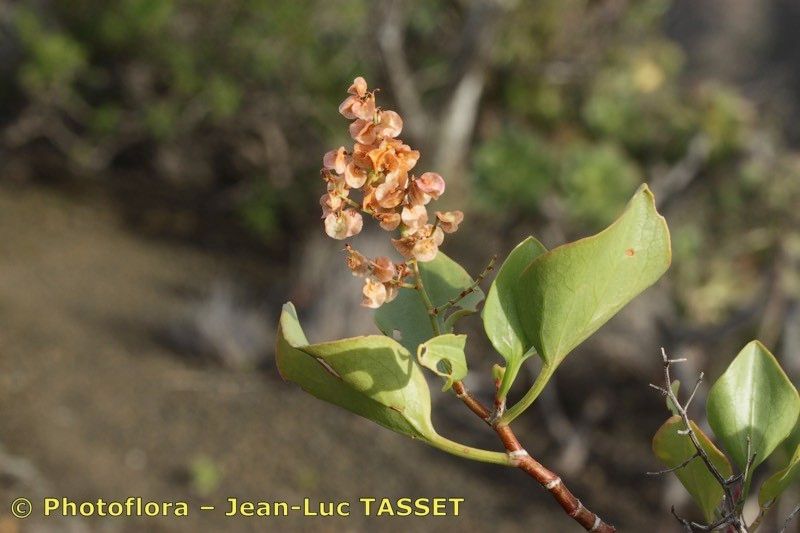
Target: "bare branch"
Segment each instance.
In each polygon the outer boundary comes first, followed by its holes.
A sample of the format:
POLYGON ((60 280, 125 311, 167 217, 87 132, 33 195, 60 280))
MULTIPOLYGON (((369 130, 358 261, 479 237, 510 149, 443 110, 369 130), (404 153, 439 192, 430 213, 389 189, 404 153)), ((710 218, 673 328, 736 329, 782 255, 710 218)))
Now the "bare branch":
MULTIPOLYGON (((724 496, 723 503, 724 515, 718 522, 705 526, 681 518, 672 510, 677 519, 686 527, 693 531, 713 531, 717 527, 724 524, 732 526, 737 531, 744 531, 744 525, 738 513, 737 501, 733 494, 730 481, 725 478, 711 461, 692 428, 685 406, 681 404, 671 387, 672 381, 670 370, 671 364, 682 360, 678 359, 672 360, 668 356, 663 346, 661 350, 663 365, 665 387, 654 387, 669 398, 682 420, 685 428, 678 433, 689 437, 698 455, 702 460, 706 467, 722 488, 724 496)), ((701 374, 690 399, 685 405, 688 406, 697 389, 702 378, 701 374)))
POLYGON ((689 464, 689 463, 700 456, 696 451, 693 455, 679 465, 674 467, 659 471, 651 472, 646 472, 646 475, 653 475, 651 476, 661 475, 669 473, 674 472, 683 468, 689 464))
POLYGON ((783 533, 787 530, 789 525, 795 516, 799 513, 800 513, 800 505, 797 505, 794 509, 788 516, 784 523, 783 527, 781 529, 778 533, 783 533))

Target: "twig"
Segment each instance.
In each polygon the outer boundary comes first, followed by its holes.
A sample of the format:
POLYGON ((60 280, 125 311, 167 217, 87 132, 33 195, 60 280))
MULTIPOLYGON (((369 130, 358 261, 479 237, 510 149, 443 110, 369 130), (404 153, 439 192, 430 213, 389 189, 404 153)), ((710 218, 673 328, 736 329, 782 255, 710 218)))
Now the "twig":
POLYGON ((568 515, 584 527, 587 531, 607 533, 612 533, 616 531, 614 527, 606 523, 597 515, 585 507, 566 486, 558 475, 549 470, 531 456, 522 446, 511 429, 509 425, 494 425, 490 424, 491 414, 488 409, 468 392, 462 382, 456 381, 453 385, 453 390, 458 398, 474 413, 492 427, 499 437, 510 456, 516 460, 516 466, 532 477, 551 494, 568 515))
POLYGON ((435 316, 445 311, 449 308, 452 307, 476 290, 485 277, 494 269, 494 265, 498 256, 495 254, 484 269, 473 282, 470 286, 461 291, 461 293, 441 306, 429 308, 429 313, 435 316))
POLYGON ((653 476, 666 474, 669 473, 674 472, 683 468, 689 464, 689 463, 700 456, 696 451, 693 455, 679 465, 674 467, 659 471, 651 472, 646 472, 646 475, 653 475, 653 476))
MULTIPOLYGON (((513 460, 515 465, 532 477, 541 485, 548 490, 568 515, 580 524, 588 531, 606 533, 612 533, 616 531, 614 527, 605 523, 600 517, 585 507, 572 493, 562 481, 560 477, 532 458, 522 446, 509 426, 498 424, 489 411, 482 403, 471 395, 461 381, 454 381, 452 388, 457 397, 475 414, 496 432, 503 444, 509 456, 513 460)), ((439 334, 438 318, 431 311, 433 307, 426 290, 416 261, 412 261, 412 266, 416 279, 415 285, 428 311, 434 331, 439 334)), ((494 257, 485 271, 489 271, 493 265, 494 257)), ((476 280, 479 284, 485 273, 476 280)))
POLYGON ((651 384, 653 388, 657 389, 671 401, 682 420, 685 428, 679 431, 680 434, 688 436, 696 450, 696 455, 700 457, 709 471, 723 489, 725 514, 718 522, 705 526, 679 517, 673 508, 673 513, 684 526, 697 531, 712 531, 717 527, 724 524, 731 525, 738 531, 744 531, 744 526, 738 514, 738 506, 731 487, 733 478, 727 480, 711 461, 698 439, 692 427, 687 413, 687 409, 702 379, 702 373, 692 394, 686 404, 681 404, 671 387, 672 381, 670 373, 670 366, 674 363, 685 361, 687 359, 669 359, 664 348, 661 349, 663 365, 665 387, 661 387, 651 384))
POLYGON ((783 527, 781 529, 778 533, 784 533, 787 529, 793 518, 799 513, 800 513, 800 505, 797 505, 794 509, 788 516, 784 523, 783 527))

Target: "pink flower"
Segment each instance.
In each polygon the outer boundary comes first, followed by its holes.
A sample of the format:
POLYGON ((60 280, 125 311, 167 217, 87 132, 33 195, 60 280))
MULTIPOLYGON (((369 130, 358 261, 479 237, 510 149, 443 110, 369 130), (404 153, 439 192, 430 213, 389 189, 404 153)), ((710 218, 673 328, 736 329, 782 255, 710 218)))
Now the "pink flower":
POLYGON ((362 301, 363 306, 375 309, 380 307, 387 300, 387 291, 384 284, 374 280, 367 278, 362 291, 364 297, 362 301))
POLYGON ((414 203, 426 205, 432 199, 436 200, 444 193, 445 187, 445 183, 443 178, 439 174, 431 172, 426 172, 412 182, 410 194, 414 203))
POLYGON ((363 98, 367 94, 368 86, 366 81, 363 77, 359 76, 354 79, 354 80, 350 87, 346 90, 349 94, 363 98))
POLYGON ((438 211, 435 214, 439 222, 438 225, 445 233, 452 233, 457 231, 459 225, 463 220, 464 216, 463 211, 457 210, 455 211, 442 212, 438 211))
POLYGON ((357 142, 361 144, 371 145, 376 141, 377 135, 375 125, 373 121, 361 119, 357 119, 350 124, 349 131, 352 138, 357 142))
POLYGON ((336 150, 332 150, 326 153, 323 158, 323 167, 327 170, 333 170, 340 175, 345 172, 346 163, 346 152, 343 146, 336 150))

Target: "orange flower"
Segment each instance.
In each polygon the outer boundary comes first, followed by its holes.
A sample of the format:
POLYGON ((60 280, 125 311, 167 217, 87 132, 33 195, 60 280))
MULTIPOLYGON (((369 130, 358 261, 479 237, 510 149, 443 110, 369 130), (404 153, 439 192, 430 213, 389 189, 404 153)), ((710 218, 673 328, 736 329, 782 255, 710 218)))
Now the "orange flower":
POLYGON ((405 191, 408 180, 406 175, 398 178, 388 178, 381 184, 376 187, 375 192, 375 200, 380 207, 388 209, 394 208, 400 205, 405 195, 405 191))
POLYGON ((358 118, 350 124, 349 131, 352 138, 358 143, 370 145, 376 141, 377 135, 375 124, 373 121, 358 118))
POLYGON ((354 161, 350 161, 345 168, 344 175, 345 182, 349 187, 357 189, 361 188, 366 182, 368 175, 364 169, 356 165, 354 161))
POLYGON ((368 90, 368 86, 366 81, 363 77, 359 76, 354 79, 354 80, 350 87, 348 88, 347 92, 351 95, 357 96, 362 98, 366 96, 368 90))

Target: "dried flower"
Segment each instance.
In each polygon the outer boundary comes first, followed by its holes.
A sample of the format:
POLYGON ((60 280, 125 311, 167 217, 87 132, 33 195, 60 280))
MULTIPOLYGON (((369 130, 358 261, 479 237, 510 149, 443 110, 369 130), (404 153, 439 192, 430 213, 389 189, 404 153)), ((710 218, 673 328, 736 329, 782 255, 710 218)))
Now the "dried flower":
POLYGON ((464 216, 463 212, 459 210, 444 212, 437 211, 435 214, 438 220, 438 226, 446 233, 452 233, 457 231, 459 225, 463 220, 464 216))
POLYGON ((377 280, 385 283, 391 281, 396 276, 396 269, 394 263, 387 257, 382 256, 374 259, 371 266, 372 273, 377 280))
MULTIPOLYGON (((322 176, 327 185, 327 192, 320 200, 326 233, 336 239, 345 239, 358 234, 363 226, 362 212, 372 216, 385 231, 401 230, 400 237, 392 239, 393 245, 406 260, 430 261, 435 258, 445 234, 455 232, 463 219, 462 211, 436 212, 435 224, 430 223, 426 205, 441 196, 445 190, 445 181, 438 173, 426 172, 417 178, 409 173, 417 166, 421 154, 399 139, 403 126, 402 117, 394 111, 376 107, 375 91, 370 91, 364 77, 356 77, 347 91, 348 95, 339 106, 339 112, 351 122, 349 132, 354 141, 351 153, 344 146, 324 154, 322 176), (349 198, 353 190, 361 192, 361 200, 349 198)), ((400 286, 411 271, 406 262, 395 263, 388 257, 369 259, 347 245, 347 264, 353 274, 367 278, 364 288, 364 305, 375 308, 397 296, 400 286)))
POLYGON ((343 209, 336 213, 331 213, 326 216, 324 220, 326 232, 330 237, 340 240, 351 237, 358 234, 362 230, 363 222, 362 215, 353 209, 343 209))
POLYGON ((346 262, 349 269, 350 269, 354 276, 362 277, 368 275, 370 271, 370 267, 369 260, 362 254, 354 249, 347 243, 346 248, 347 255, 346 262))
POLYGON ((379 308, 387 299, 387 292, 386 287, 384 284, 369 278, 366 278, 362 292, 364 297, 361 304, 370 308, 379 308))

